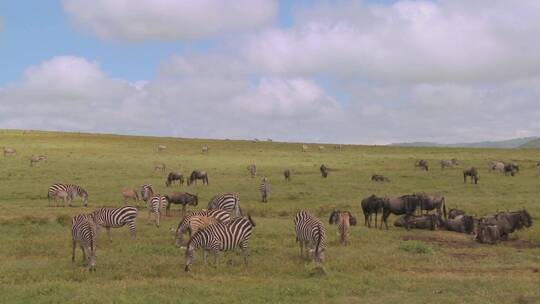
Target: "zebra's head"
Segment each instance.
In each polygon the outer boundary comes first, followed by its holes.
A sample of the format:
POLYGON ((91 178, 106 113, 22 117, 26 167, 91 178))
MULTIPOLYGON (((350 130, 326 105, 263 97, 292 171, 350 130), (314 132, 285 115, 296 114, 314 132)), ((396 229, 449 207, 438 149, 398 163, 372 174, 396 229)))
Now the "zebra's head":
POLYGON ((88 202, 88 195, 87 191, 81 188, 79 194, 82 199, 84 205, 87 206, 88 202))
POLYGON ((193 259, 193 252, 195 248, 194 247, 190 239, 190 241, 187 246, 185 254, 186 260, 185 270, 186 272, 190 270, 190 267, 192 263, 193 259))
POLYGON ((91 272, 94 271, 95 273, 96 269, 96 261, 95 246, 94 248, 90 250, 90 254, 88 258, 89 271, 91 272))

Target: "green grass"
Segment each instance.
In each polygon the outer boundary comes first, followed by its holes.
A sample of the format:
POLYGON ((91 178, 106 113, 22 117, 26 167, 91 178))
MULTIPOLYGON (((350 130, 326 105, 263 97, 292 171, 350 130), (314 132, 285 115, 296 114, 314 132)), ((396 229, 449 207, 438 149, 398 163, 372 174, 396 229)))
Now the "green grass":
POLYGON ((330 145, 322 152, 316 151, 314 144, 310 152, 302 153, 300 144, 238 141, 221 141, 42 132, 0 131, 0 145, 17 148, 17 156, 0 158, 0 303, 46 302, 113 303, 230 303, 304 303, 309 301, 331 303, 540 303, 539 170, 535 166, 540 159, 539 150, 516 150, 348 146, 340 153, 330 145), (173 170, 187 173, 194 169, 208 170, 210 185, 181 189, 199 194, 201 209, 216 192, 240 192, 242 208, 250 213, 257 223, 250 244, 250 266, 244 267, 239 252, 220 254, 219 265, 204 266, 198 252, 191 273, 184 273, 184 253, 174 247, 174 237, 169 229, 177 225, 179 218, 165 218, 160 229, 146 223, 147 212, 142 209, 139 214, 136 242, 130 239, 127 228, 113 229, 113 243, 108 242, 104 230, 100 232, 97 249, 97 270, 94 274, 82 267, 79 249, 75 265, 71 261, 70 217, 76 214, 90 211, 98 206, 122 206, 120 191, 123 187, 136 187, 151 182, 160 193, 171 192, 164 185, 166 173, 173 170), (372 194, 393 196, 416 191, 439 192, 446 196, 447 208, 458 207, 478 216, 501 210, 527 208, 536 222, 531 228, 514 234, 511 241, 495 246, 476 244, 470 236, 442 231, 406 231, 392 226, 388 231, 364 228, 359 201, 372 194), (328 240, 327 260, 323 268, 301 259, 294 238, 292 218, 299 208, 309 209, 327 222, 330 211, 335 208, 348 209, 358 217, 360 226, 352 227, 349 247, 338 246, 337 226, 327 226, 328 240), (84 209, 77 200, 76 207, 48 207, 46 196, 48 185, 57 182, 78 183, 90 192, 89 207, 84 209), (518 161, 523 171, 514 177, 487 173, 488 160, 518 161), (472 165, 481 169, 479 185, 463 184, 461 170, 472 165), (268 176, 271 187, 268 204, 261 203, 257 188, 261 175, 268 176), (439 159, 459 158, 461 167, 442 171, 436 164, 439 159), (31 154, 47 154, 50 160, 33 167, 28 166, 31 154), (424 172, 414 168, 414 161, 421 158, 430 160, 432 171, 424 172), (370 176, 375 173, 390 177, 391 183, 371 183, 370 176), (252 180, 245 168, 250 163, 257 163, 258 178, 252 180), (320 177, 318 169, 322 162, 332 169, 327 180, 320 177), (292 182, 283 181, 282 170, 287 167, 292 170, 292 182), (153 172, 153 164, 164 162, 167 166, 166 172, 153 172), (203 156, 200 147, 207 142, 211 153, 203 156), (166 152, 156 153, 157 144, 167 144, 166 152))

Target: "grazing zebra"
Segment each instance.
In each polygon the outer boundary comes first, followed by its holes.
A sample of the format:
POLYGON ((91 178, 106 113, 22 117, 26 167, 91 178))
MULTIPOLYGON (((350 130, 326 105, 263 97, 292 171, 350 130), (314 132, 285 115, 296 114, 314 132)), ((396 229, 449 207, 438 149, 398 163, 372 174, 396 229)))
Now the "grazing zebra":
POLYGON ((30 166, 34 166, 33 165, 38 163, 42 161, 47 161, 47 156, 45 155, 32 155, 30 159, 30 166))
POLYGON ((95 271, 96 257, 95 253, 96 249, 96 235, 97 237, 96 227, 90 215, 85 214, 81 214, 72 218, 72 262, 76 261, 75 260, 75 248, 77 243, 79 244, 83 255, 83 262, 85 266, 88 265, 90 271, 95 271))
POLYGON ((304 144, 303 146, 302 144, 302 152, 306 152, 310 149, 309 148, 308 146, 304 144))
POLYGON ((323 146, 318 146, 318 148, 319 152, 323 152, 325 149, 325 147, 323 146))
POLYGON ((129 229, 132 238, 136 239, 136 227, 135 223, 137 215, 137 207, 127 206, 126 207, 112 208, 100 208, 91 213, 91 215, 95 223, 97 228, 100 226, 105 227, 110 241, 112 241, 111 232, 111 228, 118 228, 127 225, 129 229))
POLYGON ((163 151, 167 149, 167 146, 162 144, 160 144, 160 146, 159 144, 157 148, 158 152, 159 152, 163 151))
POLYGON ((268 193, 270 190, 267 177, 263 177, 259 185, 259 190, 261 194, 262 200, 260 201, 264 202, 267 202, 267 197, 268 193))
POLYGON ((156 164, 154 167, 154 171, 165 171, 166 167, 166 165, 162 163, 158 163, 160 164, 156 164))
POLYGON ((285 169, 283 173, 284 175, 284 177, 286 181, 290 181, 291 171, 289 169, 285 169))
POLYGON ((449 167, 451 168, 458 164, 458 162, 456 158, 452 158, 451 160, 442 160, 440 161, 441 169, 443 169, 447 167, 449 167))
POLYGON ((62 199, 63 201, 63 207, 65 207, 66 200, 71 206, 71 199, 69 193, 63 190, 57 190, 49 196, 49 207, 50 205, 50 198, 52 198, 56 204, 56 207, 58 207, 58 203, 57 201, 58 199, 62 199))
POLYGON ((227 211, 219 209, 215 210, 204 210, 193 212, 185 216, 179 224, 177 228, 175 233, 176 237, 175 243, 177 247, 180 247, 183 241, 182 239, 183 235, 187 230, 190 238, 194 233, 211 224, 216 223, 228 223, 231 219, 230 215, 227 211))
POLYGON ((14 148, 4 147, 3 150, 4 156, 11 156, 16 154, 16 150, 14 148))
POLYGON ((208 145, 203 145, 202 148, 202 153, 208 153, 209 149, 208 145))
POLYGON ((207 261, 208 252, 212 251, 214 258, 214 263, 217 264, 217 259, 218 251, 228 251, 240 247, 242 251, 242 255, 244 260, 245 265, 249 264, 247 259, 248 255, 248 242, 251 236, 253 229, 256 225, 250 216, 233 219, 233 220, 228 223, 218 223, 210 225, 194 234, 188 242, 185 257, 186 255, 186 262, 185 271, 189 271, 192 263, 194 250, 201 248, 203 249, 205 265, 207 261))
POLYGON ((142 186, 140 192, 141 192, 141 196, 144 202, 148 202, 149 198, 153 196, 154 195, 154 191, 152 185, 150 184, 146 184, 142 186))
POLYGON ((55 196, 58 191, 64 191, 68 193, 69 197, 69 204, 71 207, 71 202, 75 196, 75 195, 80 196, 85 207, 86 206, 88 205, 88 194, 86 190, 79 186, 74 184, 64 184, 58 183, 50 186, 48 190, 48 197, 49 203, 51 198, 55 196))
POLYGON ((330 216, 329 223, 332 224, 338 224, 338 232, 340 236, 340 241, 341 245, 348 245, 348 239, 349 229, 350 225, 356 225, 356 220, 349 211, 333 211, 330 216))
POLYGON ((215 196, 209 201, 208 205, 208 209, 211 210, 220 209, 224 210, 228 212, 233 216, 237 217, 242 215, 242 211, 240 207, 240 201, 238 193, 225 193, 223 194, 219 194, 215 196))
POLYGON ((165 196, 161 196, 160 194, 156 194, 150 198, 148 202, 148 211, 149 209, 148 217, 148 221, 150 221, 151 215, 153 212, 155 215, 155 222, 157 227, 159 228, 160 224, 160 219, 162 211, 160 210, 162 209, 166 206, 168 202, 165 196))
POLYGON ((251 178, 255 178, 256 176, 257 169, 255 164, 251 164, 247 166, 247 169, 250 174, 251 178))
MULTIPOLYGON (((300 210, 295 216, 294 221, 296 236, 296 241, 300 243, 300 249, 301 257, 304 257, 303 251, 304 247, 311 250, 314 246, 314 262, 323 263, 325 258, 324 253, 326 246, 326 232, 321 220, 313 216, 305 210, 300 210)), ((308 251, 305 252, 309 255, 308 251)))

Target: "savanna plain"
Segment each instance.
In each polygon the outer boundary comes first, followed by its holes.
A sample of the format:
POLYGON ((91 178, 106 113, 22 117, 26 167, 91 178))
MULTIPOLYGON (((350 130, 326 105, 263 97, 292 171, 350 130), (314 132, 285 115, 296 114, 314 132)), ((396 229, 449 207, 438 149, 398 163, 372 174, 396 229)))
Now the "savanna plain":
POLYGON ((540 303, 540 169, 536 165, 540 158, 540 150, 511 149, 407 148, 399 147, 346 145, 341 152, 327 144, 322 152, 312 143, 308 152, 301 152, 301 144, 226 140, 208 140, 3 130, 0 134, 0 146, 16 148, 18 154, 0 158, 0 303, 7 303, 274 303, 527 303, 540 303), (97 272, 90 272, 82 265, 80 251, 77 247, 75 264, 71 260, 71 217, 104 206, 123 206, 120 190, 125 187, 137 188, 150 182, 160 194, 183 191, 199 194, 199 205, 188 210, 204 209, 211 197, 220 192, 238 192, 243 211, 250 214, 256 223, 249 245, 249 265, 244 267, 240 252, 221 253, 218 265, 203 266, 201 253, 197 252, 190 272, 184 272, 184 252, 174 246, 174 229, 180 220, 179 215, 164 217, 160 229, 147 220, 148 214, 142 202, 137 221, 137 240, 130 239, 127 227, 112 230, 112 242, 108 241, 104 228, 100 230, 97 242, 97 272), (389 231, 365 227, 359 201, 369 195, 396 196, 421 191, 445 195, 447 209, 457 207, 478 216, 505 210, 527 209, 534 219, 532 227, 512 234, 510 240, 497 245, 478 244, 468 235, 445 231, 406 230, 392 226, 395 216, 389 218, 389 231), (325 264, 322 268, 300 257, 292 220, 295 212, 301 208, 309 210, 325 222, 328 242, 325 264), (72 207, 50 207, 47 200, 47 188, 54 183, 76 183, 89 192, 89 207, 83 207, 79 199, 75 199, 72 207), (328 217, 333 209, 350 210, 358 219, 358 225, 351 227, 349 246, 340 246, 336 226, 328 225, 328 217), (209 175, 209 185, 165 187, 166 174, 171 171, 180 171, 187 175, 194 169, 206 170, 209 175), (514 161, 520 164, 520 172, 513 177, 487 171, 489 160, 514 161), (463 184, 462 169, 475 165, 480 171, 479 184, 463 184), (261 203, 258 187, 261 176, 268 176, 270 188, 268 203, 261 203), (440 159, 458 158, 460 166, 441 170, 437 164, 440 159), (31 154, 46 154, 49 160, 30 167, 31 154), (428 172, 413 167, 417 159, 427 159, 432 166, 428 172), (374 183, 370 181, 371 174, 387 175, 391 182, 374 183), (257 178, 251 178, 245 167, 252 163, 257 164, 257 178), (330 168, 329 176, 324 180, 318 171, 321 163, 330 168), (286 167, 292 171, 291 181, 285 182, 282 173, 286 167), (156 163, 166 163, 166 172, 153 171, 156 163), (210 146, 207 155, 200 152, 203 144, 210 146), (165 151, 157 152, 159 143, 168 146, 165 151))

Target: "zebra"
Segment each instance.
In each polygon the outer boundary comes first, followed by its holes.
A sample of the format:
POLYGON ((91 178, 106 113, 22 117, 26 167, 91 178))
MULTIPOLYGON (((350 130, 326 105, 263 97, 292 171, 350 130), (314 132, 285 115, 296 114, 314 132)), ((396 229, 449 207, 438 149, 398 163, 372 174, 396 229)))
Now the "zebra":
POLYGON ((137 215, 138 210, 136 207, 128 206, 123 207, 115 208, 100 208, 91 213, 93 219, 97 227, 102 226, 106 228, 109 239, 109 241, 112 241, 111 232, 111 228, 118 228, 127 225, 129 229, 132 238, 135 239, 136 237, 136 227, 135 223, 137 215))
POLYGON ((14 148, 4 147, 3 150, 4 156, 11 156, 16 154, 16 150, 14 148))
POLYGON ((203 145, 202 147, 202 151, 203 155, 204 153, 208 153, 209 149, 208 145, 203 145))
POLYGON ((59 190, 64 191, 68 193, 69 195, 69 201, 70 201, 69 205, 71 206, 71 202, 75 196, 76 195, 78 195, 82 200, 83 205, 86 206, 88 205, 88 194, 86 190, 79 186, 74 184, 65 184, 57 183, 52 185, 51 185, 48 190, 48 197, 49 203, 51 198, 55 196, 56 192, 61 191, 59 190))
POLYGON ((183 234, 187 231, 190 237, 199 230, 207 226, 216 222, 221 223, 228 223, 231 219, 230 215, 227 211, 219 209, 214 210, 204 210, 193 212, 185 216, 179 224, 175 232, 176 237, 175 243, 177 247, 180 247, 182 243, 182 238, 183 234))
POLYGON ((95 271, 96 257, 95 253, 96 249, 96 238, 97 234, 96 227, 90 215, 86 214, 80 214, 72 218, 72 262, 76 261, 75 260, 75 248, 78 242, 80 246, 83 256, 83 262, 85 266, 88 265, 90 271, 95 271))
POLYGON ((163 151, 167 149, 167 146, 162 144, 161 144, 157 146, 157 151, 159 152, 163 151))
POLYGON ((47 156, 45 155, 32 155, 30 159, 30 166, 34 166, 34 164, 36 164, 42 161, 47 161, 47 156))
POLYGON ((155 194, 155 195, 151 197, 148 201, 148 211, 149 209, 148 217, 148 221, 150 221, 151 214, 154 213, 156 221, 156 225, 159 229, 160 223, 160 219, 162 211, 160 210, 162 209, 166 206, 168 202, 165 196, 161 196, 160 194, 155 194))
POLYGON ((314 258, 315 262, 322 263, 325 258, 324 253, 326 246, 326 232, 324 227, 322 221, 315 217, 305 210, 300 210, 294 217, 294 222, 296 234, 296 241, 300 243, 300 254, 303 258, 303 248, 306 247, 306 249, 310 248, 309 252, 305 252, 309 255, 313 246, 314 258))
POLYGON ((267 197, 268 193, 270 190, 267 177, 263 177, 261 181, 259 186, 259 190, 261 194, 262 200, 262 202, 267 202, 267 197))
POLYGON ((341 211, 337 210, 332 212, 329 219, 329 224, 338 224, 338 232, 340 236, 340 241, 341 245, 347 245, 348 241, 349 229, 351 225, 356 225, 356 220, 349 211, 341 211))
POLYGON ((50 205, 50 198, 52 198, 56 204, 56 207, 58 207, 58 203, 57 201, 58 199, 62 199, 63 201, 63 207, 65 207, 66 200, 71 206, 71 199, 69 193, 63 190, 58 190, 49 196, 49 207, 50 205))
POLYGON ((224 194, 219 194, 215 196, 209 201, 208 205, 208 209, 211 210, 220 209, 224 210, 228 212, 233 216, 242 216, 242 211, 240 207, 240 201, 238 193, 222 193, 224 194))
POLYGON ((247 169, 250 174, 251 178, 255 178, 256 176, 257 169, 255 164, 251 164, 247 166, 247 169))
POLYGON ((149 198, 153 196, 154 195, 154 191, 152 185, 150 184, 146 184, 142 186, 140 191, 141 193, 141 198, 142 198, 144 202, 148 202, 149 198))
POLYGON ((217 266, 217 259, 218 251, 228 251, 240 247, 242 251, 242 254, 246 267, 248 263, 248 242, 251 236, 253 229, 256 225, 250 216, 237 218, 225 224, 223 223, 212 224, 194 234, 188 242, 185 255, 186 257, 186 262, 185 271, 189 271, 192 263, 194 250, 202 247, 203 251, 204 262, 206 265, 208 252, 212 251, 214 258, 214 262, 217 266))

